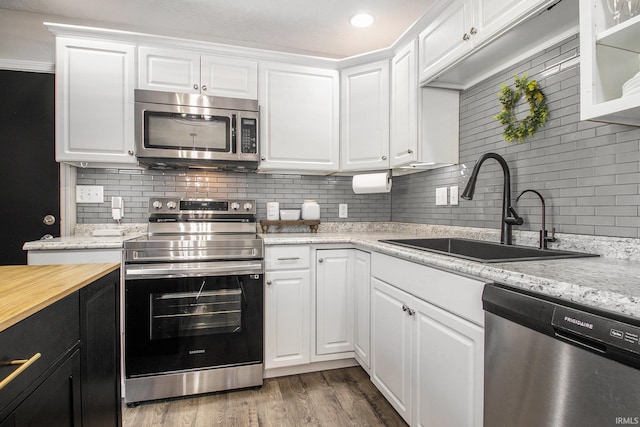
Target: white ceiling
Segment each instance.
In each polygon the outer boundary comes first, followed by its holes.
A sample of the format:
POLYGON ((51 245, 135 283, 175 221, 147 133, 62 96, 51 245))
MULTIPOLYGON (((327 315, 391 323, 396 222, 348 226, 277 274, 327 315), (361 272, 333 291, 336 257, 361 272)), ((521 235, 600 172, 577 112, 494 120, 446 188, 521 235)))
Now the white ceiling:
POLYGON ((389 47, 434 4, 436 0, 197 0, 0 0, 0 8, 58 16, 75 20, 80 24, 225 43, 333 58, 342 58, 389 47), (349 24, 350 16, 363 11, 371 13, 375 18, 374 25, 365 29, 356 29, 349 24))

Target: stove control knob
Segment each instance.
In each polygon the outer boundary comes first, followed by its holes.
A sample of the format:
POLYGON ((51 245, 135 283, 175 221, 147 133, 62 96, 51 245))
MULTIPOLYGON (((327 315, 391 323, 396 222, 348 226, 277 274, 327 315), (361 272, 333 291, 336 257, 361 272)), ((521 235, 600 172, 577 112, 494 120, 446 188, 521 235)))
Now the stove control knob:
POLYGON ((236 211, 240 208, 240 204, 236 202, 232 202, 230 206, 231 210, 236 211))
POLYGON ((173 210, 177 208, 177 203, 174 201, 168 201, 167 204, 167 208, 173 210))
POLYGON ((163 205, 161 201, 155 200, 152 205, 154 209, 158 210, 162 208, 163 205))
POLYGON ((252 209, 253 205, 250 203, 248 202, 244 204, 243 207, 245 211, 250 211, 252 209))

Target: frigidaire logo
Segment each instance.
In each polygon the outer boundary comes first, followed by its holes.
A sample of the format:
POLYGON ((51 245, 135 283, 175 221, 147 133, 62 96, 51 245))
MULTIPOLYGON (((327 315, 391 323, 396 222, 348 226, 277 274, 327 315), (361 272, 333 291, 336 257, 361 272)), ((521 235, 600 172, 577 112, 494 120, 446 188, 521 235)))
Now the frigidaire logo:
POLYGON ((593 329, 593 324, 586 322, 567 316, 565 316, 564 319, 567 322, 586 328, 591 329, 593 329))
POLYGON ((190 355, 199 354, 204 354, 205 352, 205 350, 204 349, 200 349, 198 350, 190 350, 189 353, 190 355))
POLYGON ((616 425, 636 425, 640 424, 640 418, 638 417, 616 417, 615 420, 616 425))

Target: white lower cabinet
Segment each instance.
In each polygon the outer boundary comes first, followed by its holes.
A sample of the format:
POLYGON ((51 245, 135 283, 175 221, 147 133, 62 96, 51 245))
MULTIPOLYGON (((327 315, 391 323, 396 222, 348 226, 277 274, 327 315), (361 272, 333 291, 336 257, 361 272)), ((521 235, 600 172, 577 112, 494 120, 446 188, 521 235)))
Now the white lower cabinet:
POLYGON ((316 255, 317 264, 316 277, 316 354, 320 355, 354 351, 354 304, 353 265, 354 255, 352 249, 330 249, 328 250, 317 250, 316 255))
POLYGON ((483 367, 484 337, 481 302, 482 282, 379 254, 372 255, 371 304, 371 380, 405 420, 413 426, 481 426, 483 402, 483 367))
POLYGON ((311 275, 309 261, 310 248, 306 246, 279 246, 267 248, 265 260, 266 265, 265 280, 265 356, 264 361, 265 369, 278 368, 310 363, 311 297, 311 275))

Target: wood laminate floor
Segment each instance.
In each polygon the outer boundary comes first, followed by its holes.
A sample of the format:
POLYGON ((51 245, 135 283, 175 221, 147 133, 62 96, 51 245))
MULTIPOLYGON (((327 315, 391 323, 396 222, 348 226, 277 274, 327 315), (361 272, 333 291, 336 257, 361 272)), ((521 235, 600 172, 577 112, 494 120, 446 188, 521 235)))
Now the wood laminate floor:
POLYGON ((197 426, 272 426, 276 427, 299 426, 406 426, 406 424, 370 381, 366 372, 359 367, 354 367, 268 379, 261 388, 250 389, 211 394, 198 397, 146 403, 133 408, 123 407, 123 427, 164 426, 178 427, 197 426))

